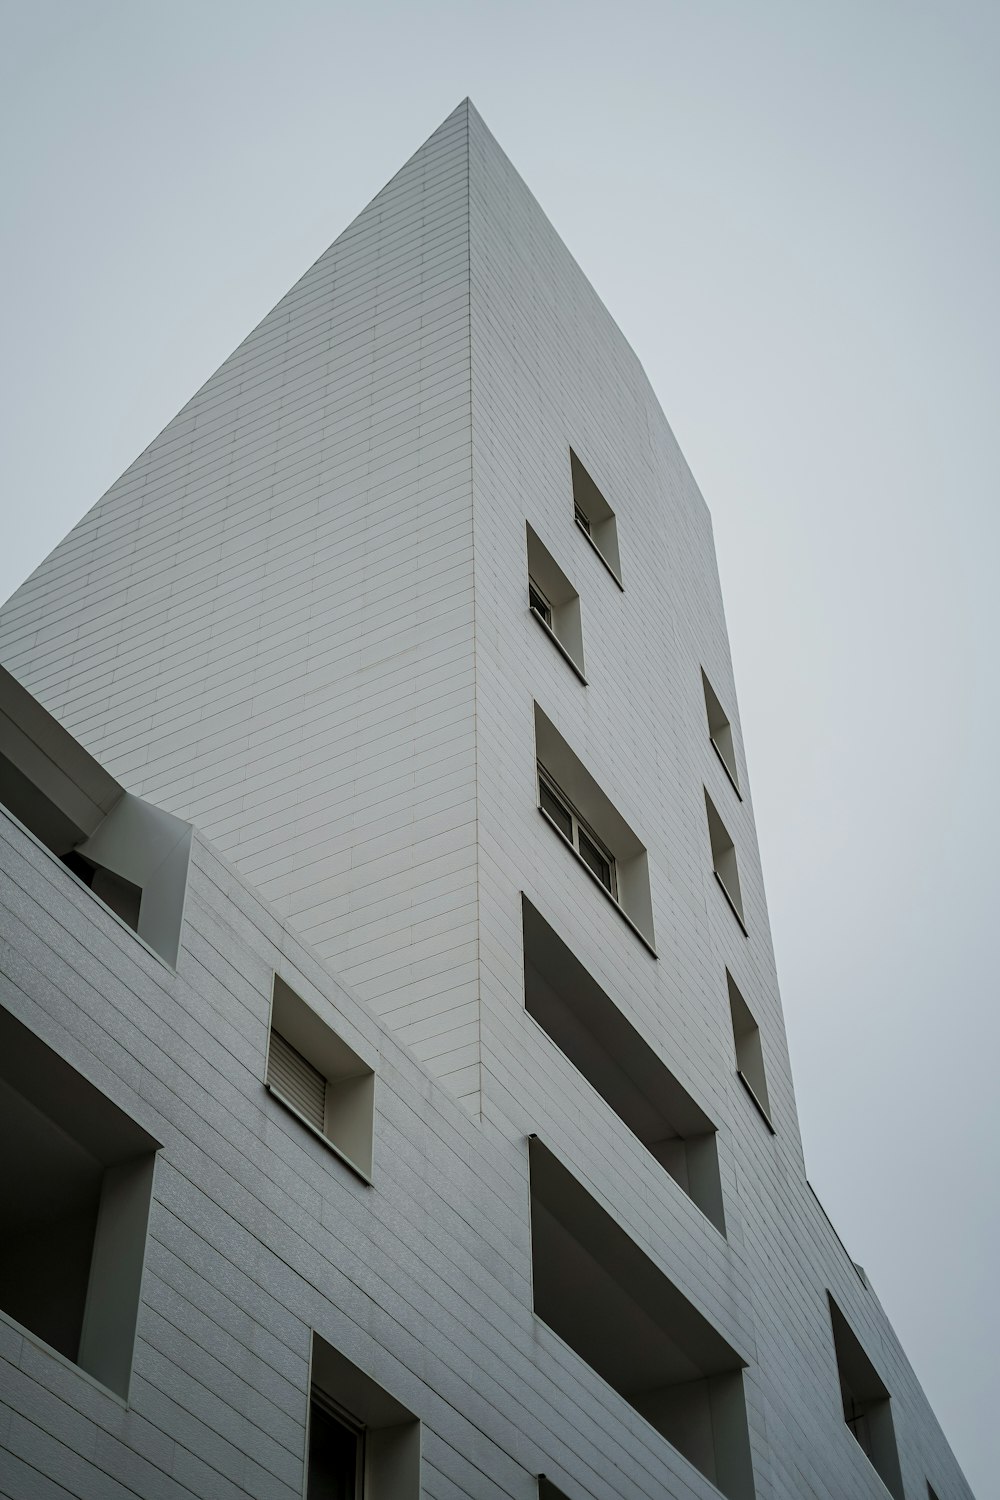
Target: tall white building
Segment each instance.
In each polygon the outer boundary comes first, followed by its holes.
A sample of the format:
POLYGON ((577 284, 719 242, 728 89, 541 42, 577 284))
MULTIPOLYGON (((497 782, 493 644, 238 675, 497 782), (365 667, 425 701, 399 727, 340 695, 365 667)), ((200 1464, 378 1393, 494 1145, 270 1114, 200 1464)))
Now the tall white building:
POLYGON ((636 357, 512 166, 469 103, 460 105, 8 602, 0 615, 4 855, 6 1200, 14 1206, 0 1265, 0 1490, 13 1497, 316 1497, 619 1500, 969 1500, 970 1493, 876 1297, 809 1190, 802 1156, 709 515, 636 357))

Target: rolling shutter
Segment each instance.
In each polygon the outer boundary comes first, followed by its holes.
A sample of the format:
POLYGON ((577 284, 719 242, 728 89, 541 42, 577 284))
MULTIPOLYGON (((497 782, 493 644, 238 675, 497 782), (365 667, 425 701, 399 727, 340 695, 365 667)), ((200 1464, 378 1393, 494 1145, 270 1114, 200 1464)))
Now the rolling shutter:
POLYGON ((313 1126, 322 1133, 325 1125, 326 1078, 277 1031, 271 1030, 267 1082, 313 1126))

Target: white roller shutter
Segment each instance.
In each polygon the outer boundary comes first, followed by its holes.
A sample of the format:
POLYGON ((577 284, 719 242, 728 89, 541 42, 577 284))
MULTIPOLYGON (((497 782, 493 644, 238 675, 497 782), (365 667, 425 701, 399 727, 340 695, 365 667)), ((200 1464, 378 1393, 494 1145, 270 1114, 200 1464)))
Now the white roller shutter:
POLYGON ((325 1126, 325 1100, 327 1079, 277 1031, 271 1030, 267 1082, 314 1127, 322 1132, 325 1126))

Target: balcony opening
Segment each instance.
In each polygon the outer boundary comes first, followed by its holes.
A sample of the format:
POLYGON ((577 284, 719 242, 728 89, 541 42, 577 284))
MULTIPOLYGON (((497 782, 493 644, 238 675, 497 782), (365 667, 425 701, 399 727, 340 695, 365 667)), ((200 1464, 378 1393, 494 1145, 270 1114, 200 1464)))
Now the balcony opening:
POLYGON ((538 807, 548 823, 576 853, 581 864, 609 896, 650 951, 655 954, 647 853, 640 840, 544 713, 535 705, 538 807))
POLYGON ((702 671, 702 680, 710 740, 737 793, 739 794, 739 782, 732 729, 730 722, 704 671, 702 671))
POLYGON ((615 514, 572 448, 570 453, 574 516, 577 525, 586 537, 620 588, 623 586, 615 514))
POLYGON ((421 1489, 421 1426, 415 1415, 337 1349, 314 1332, 312 1341, 311 1384, 308 1424, 307 1500, 419 1500, 421 1489))
POLYGON ((742 1371, 746 1362, 546 1147, 532 1138, 530 1149, 532 1267, 534 1312, 696 1468, 731 1500, 752 1500, 754 1489, 742 1371))
POLYGON ((905 1500, 891 1410, 891 1399, 888 1391, 840 1309, 828 1294, 833 1337, 845 1424, 895 1500, 905 1500))
POLYGON ((368 1184, 372 1178, 375 1072, 279 975, 274 975, 271 1018, 265 1083, 269 1091, 368 1184))
POLYGON ((128 1394, 157 1141, 6 1010, 0 1010, 0 1136, 10 1147, 0 1155, 0 1308, 25 1328, 124 1399, 128 1394))
POLYGON ((527 524, 528 603, 533 615, 545 629, 554 644, 580 678, 585 682, 581 612, 579 595, 531 526, 527 524))
POLYGON ((714 875, 743 931, 747 932, 735 846, 706 789, 705 801, 714 875))
POLYGON ((723 1235, 725 1224, 715 1125, 526 897, 522 896, 525 1007, 530 1014, 662 1167, 723 1235))
POLYGON ((735 982, 727 970, 726 975, 735 1048, 737 1073, 769 1126, 773 1129, 760 1031, 758 1026, 735 982))

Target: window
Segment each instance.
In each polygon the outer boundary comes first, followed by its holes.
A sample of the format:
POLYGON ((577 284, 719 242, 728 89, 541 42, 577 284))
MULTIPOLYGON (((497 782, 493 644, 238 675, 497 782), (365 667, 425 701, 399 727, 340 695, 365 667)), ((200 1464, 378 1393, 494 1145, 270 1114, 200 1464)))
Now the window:
POLYGON ((754 1492, 741 1356, 555 1156, 536 1138, 529 1141, 533 1308, 537 1316, 730 1500, 751 1500, 754 1492))
POLYGON ((889 1393, 840 1309, 828 1293, 829 1306, 842 1405, 844 1423, 892 1495, 898 1500, 903 1500, 904 1495, 892 1417, 889 1393))
POLYGON ((739 784, 732 730, 730 722, 704 671, 702 671, 702 680, 710 741, 730 780, 739 796, 739 784))
POLYGON ((551 640, 581 680, 585 683, 580 599, 578 593, 530 524, 526 524, 529 605, 536 619, 546 630, 551 640))
POLYGON ((271 1020, 265 1086, 367 1183, 372 1179, 375 1071, 352 1049, 276 974, 273 981, 271 1020))
POLYGON ((647 852, 643 844, 537 703, 535 707, 536 779, 538 805, 548 824, 560 833, 644 944, 655 954, 647 852))
POLYGON ((538 767, 539 787, 539 804, 550 820, 577 850, 584 861, 612 897, 617 901, 617 884, 614 859, 582 821, 575 809, 557 788, 545 768, 539 763, 538 767))
POLYGON ((721 1234, 726 1233, 715 1125, 526 897, 522 896, 522 917, 525 1007, 549 1037, 721 1234))
POLYGON ((412 1413, 362 1369, 314 1332, 312 1340, 311 1385, 308 1417, 308 1465, 307 1500, 419 1500, 421 1491, 420 1454, 420 1423, 412 1413))
POLYGON ((621 589, 622 586, 620 558, 615 514, 576 454, 570 449, 571 475, 575 521, 621 589))
POLYGON ((10 1013, 0 1009, 0 1139, 17 1147, 0 1152, 0 1308, 26 1329, 124 1399, 128 1397, 157 1141, 10 1013))
POLYGON ((735 1048, 737 1073, 769 1127, 773 1130, 760 1034, 757 1024, 736 984, 727 969, 726 975, 735 1048))
POLYGON ((364 1429, 343 1412, 320 1390, 314 1386, 310 1406, 308 1486, 307 1493, 310 1500, 364 1500, 364 1429))
POLYGON ((192 826, 128 793, 6 672, 0 667, 0 803, 105 906, 134 931, 171 966, 177 963, 192 836, 192 826))
POLYGON ((546 596, 529 575, 529 605, 548 628, 552 629, 552 608, 546 596))
POLYGON ((538 1477, 538 1500, 569 1500, 569 1497, 542 1473, 538 1477))
POLYGON ((706 789, 705 801, 714 874, 744 932, 746 928, 740 882, 734 845, 706 789))

